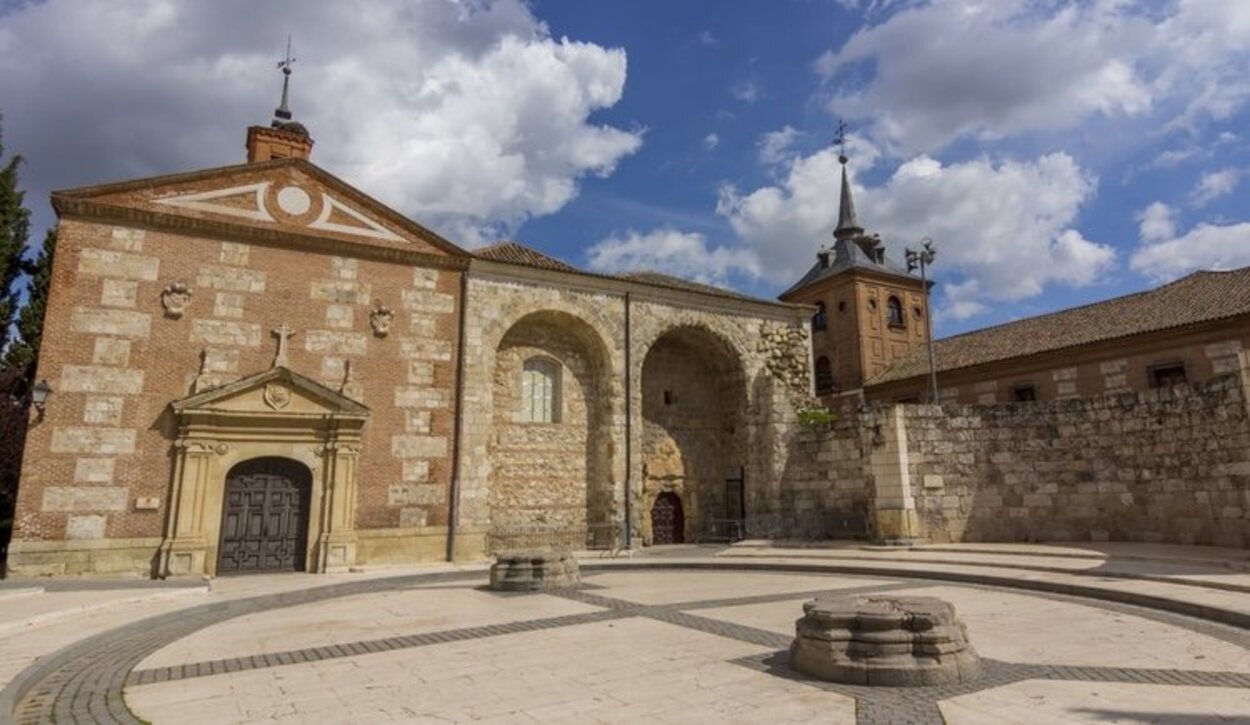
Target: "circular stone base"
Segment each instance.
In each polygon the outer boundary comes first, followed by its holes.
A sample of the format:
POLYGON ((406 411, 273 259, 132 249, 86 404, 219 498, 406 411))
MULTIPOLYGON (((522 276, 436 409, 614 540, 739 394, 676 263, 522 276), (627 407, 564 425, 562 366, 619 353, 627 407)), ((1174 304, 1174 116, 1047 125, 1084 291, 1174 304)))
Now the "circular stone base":
POLYGON ((490 571, 490 589, 504 591, 534 591, 577 586, 580 582, 580 573, 577 561, 573 555, 567 552, 543 551, 511 551, 500 553, 490 571))
POLYGON ((821 680, 856 685, 902 687, 944 685, 969 681, 981 674, 980 658, 968 642, 965 625, 958 620, 953 605, 934 597, 835 596, 815 599, 804 604, 804 616, 796 622, 796 637, 790 648, 792 666, 798 671, 821 680))

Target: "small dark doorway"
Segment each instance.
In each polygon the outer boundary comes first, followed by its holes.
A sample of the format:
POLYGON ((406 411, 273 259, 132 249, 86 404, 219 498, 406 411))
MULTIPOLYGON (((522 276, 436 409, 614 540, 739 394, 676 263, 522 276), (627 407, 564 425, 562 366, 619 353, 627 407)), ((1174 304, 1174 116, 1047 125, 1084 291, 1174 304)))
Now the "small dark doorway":
POLYGON ((674 492, 663 492, 658 495, 651 511, 652 535, 652 543, 656 545, 684 543, 684 517, 681 499, 674 492))
POLYGON ((227 475, 217 570, 218 575, 238 573, 304 571, 311 490, 311 474, 307 467, 291 459, 268 457, 246 461, 233 467, 227 475))

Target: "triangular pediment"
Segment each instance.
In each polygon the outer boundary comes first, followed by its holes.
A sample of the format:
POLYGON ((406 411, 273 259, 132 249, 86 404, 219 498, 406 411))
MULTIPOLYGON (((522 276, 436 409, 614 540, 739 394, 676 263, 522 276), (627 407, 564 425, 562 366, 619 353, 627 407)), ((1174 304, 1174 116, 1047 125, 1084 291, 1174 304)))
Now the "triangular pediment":
POLYGON ((371 412, 363 404, 317 382, 283 367, 275 367, 228 384, 192 395, 171 403, 176 414, 205 413, 255 415, 289 415, 303 417, 367 418, 371 412))
POLYGON ((325 237, 345 242, 441 256, 468 257, 467 252, 304 159, 284 159, 63 191, 54 193, 53 201, 58 210, 82 211, 85 205, 146 213, 159 220, 175 216, 207 223, 245 226, 302 236, 325 237))

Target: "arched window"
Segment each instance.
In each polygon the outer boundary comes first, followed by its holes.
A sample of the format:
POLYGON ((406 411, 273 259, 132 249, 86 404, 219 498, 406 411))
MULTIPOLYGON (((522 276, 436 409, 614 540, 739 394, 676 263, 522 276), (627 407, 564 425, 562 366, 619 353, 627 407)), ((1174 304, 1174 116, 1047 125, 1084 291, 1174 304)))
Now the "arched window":
POLYGON ((818 331, 825 330, 827 326, 827 318, 826 307, 823 302, 816 302, 817 312, 812 317, 812 331, 818 331))
POLYGON ((559 423, 560 413, 560 367, 558 363, 546 358, 536 357, 525 361, 523 365, 521 385, 521 418, 522 422, 547 423, 559 423))
POLYGON ((823 395, 831 393, 835 391, 835 382, 830 361, 827 356, 821 356, 815 360, 815 381, 816 391, 818 395, 823 395))
POLYGON ((887 307, 888 325, 892 327, 905 327, 905 319, 901 302, 897 297, 891 296, 888 300, 887 307))

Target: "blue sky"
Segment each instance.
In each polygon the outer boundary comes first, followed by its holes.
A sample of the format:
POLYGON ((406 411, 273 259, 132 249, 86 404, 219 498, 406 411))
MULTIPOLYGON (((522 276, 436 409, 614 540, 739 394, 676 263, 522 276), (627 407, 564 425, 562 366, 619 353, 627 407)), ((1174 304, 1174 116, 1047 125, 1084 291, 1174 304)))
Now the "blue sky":
POLYGON ((50 223, 47 190, 239 162, 245 125, 266 121, 278 95, 275 61, 289 31, 296 39, 293 109, 318 140, 313 161, 467 247, 509 236, 577 264, 606 272, 648 267, 772 297, 800 275, 829 235, 836 214, 837 166, 831 140, 838 117, 852 127, 849 155, 862 223, 882 234, 891 255, 927 235, 936 241, 938 332, 949 334, 1147 288, 1198 269, 1250 265, 1250 138, 1250 3, 1215 0, 801 0, 690 2, 583 2, 571 0, 383 0, 331 3, 147 0, 7 2, 0 13, 0 98, 7 150, 28 156, 24 178, 40 225, 50 223))

